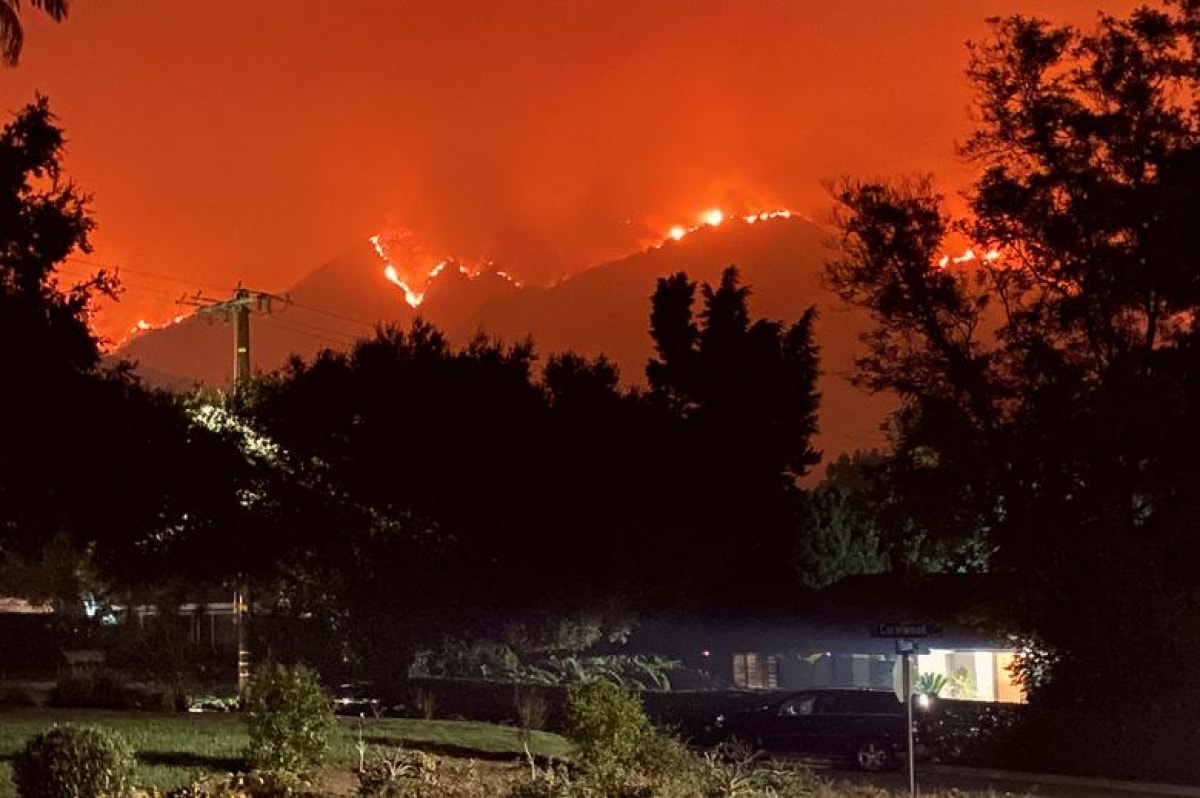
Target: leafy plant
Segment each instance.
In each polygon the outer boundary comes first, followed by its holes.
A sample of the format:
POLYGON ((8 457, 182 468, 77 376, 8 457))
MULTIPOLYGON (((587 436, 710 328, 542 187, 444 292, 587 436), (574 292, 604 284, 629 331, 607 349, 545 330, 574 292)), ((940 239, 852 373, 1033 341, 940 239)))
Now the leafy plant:
POLYGON ((628 768, 635 764, 642 747, 654 733, 638 697, 605 679, 577 683, 569 688, 567 700, 567 735, 574 747, 576 760, 585 770, 602 771, 628 768))
POLYGON ((423 752, 405 749, 401 745, 392 750, 375 749, 371 758, 363 763, 357 773, 358 783, 358 795, 364 798, 406 798, 420 792, 422 788, 435 786, 438 782, 439 759, 423 752))
POLYGON ((303 666, 266 665, 259 669, 251 681, 246 716, 250 742, 246 757, 254 769, 302 777, 311 775, 324 762, 332 735, 339 727, 333 712, 332 701, 321 688, 314 672, 303 666))
POLYGON ((114 731, 99 728, 65 726, 52 729, 29 739, 12 762, 12 776, 19 798, 121 798, 132 795, 136 764, 133 749, 123 737, 114 731))
POLYGON ((917 692, 938 697, 950 682, 944 674, 926 672, 920 674, 916 681, 915 687, 917 692))

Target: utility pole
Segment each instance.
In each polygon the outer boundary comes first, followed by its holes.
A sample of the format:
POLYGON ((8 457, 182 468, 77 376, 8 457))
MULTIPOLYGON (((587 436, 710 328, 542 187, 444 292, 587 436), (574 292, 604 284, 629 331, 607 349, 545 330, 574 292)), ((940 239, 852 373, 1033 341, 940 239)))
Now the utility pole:
MULTIPOLYGON (((206 297, 198 293, 190 297, 181 297, 178 303, 195 306, 199 315, 232 321, 234 329, 234 365, 232 395, 243 398, 251 380, 250 337, 250 320, 252 311, 271 314, 275 302, 290 304, 290 299, 265 292, 251 291, 239 285, 230 300, 220 300, 206 297)), ((251 660, 249 644, 250 599, 248 582, 240 572, 237 578, 233 600, 237 645, 237 686, 239 694, 244 697, 247 693, 251 672, 251 660)))

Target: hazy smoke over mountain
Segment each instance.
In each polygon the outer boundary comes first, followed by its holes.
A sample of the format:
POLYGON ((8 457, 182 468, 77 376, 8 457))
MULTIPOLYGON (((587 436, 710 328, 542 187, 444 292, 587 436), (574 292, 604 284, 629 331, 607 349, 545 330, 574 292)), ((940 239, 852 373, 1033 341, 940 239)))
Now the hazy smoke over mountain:
POLYGON ((808 3, 753 0, 742 2, 475 2, 403 3, 381 0, 354 3, 209 0, 74 3, 69 21, 58 26, 30 14, 27 49, 20 68, 6 73, 0 96, 8 110, 46 92, 69 134, 69 172, 95 196, 100 228, 94 261, 126 266, 126 298, 100 321, 115 338, 141 316, 158 323, 178 313, 172 301, 184 290, 225 290, 237 283, 280 291, 313 267, 393 224, 415 230, 430 247, 468 260, 484 256, 533 284, 627 253, 706 207, 789 207, 820 218, 828 208, 821 178, 931 170, 957 181, 952 142, 968 130, 964 40, 986 36, 985 16, 1022 11, 1085 22, 1094 15, 1095 0, 1014 0, 808 3))

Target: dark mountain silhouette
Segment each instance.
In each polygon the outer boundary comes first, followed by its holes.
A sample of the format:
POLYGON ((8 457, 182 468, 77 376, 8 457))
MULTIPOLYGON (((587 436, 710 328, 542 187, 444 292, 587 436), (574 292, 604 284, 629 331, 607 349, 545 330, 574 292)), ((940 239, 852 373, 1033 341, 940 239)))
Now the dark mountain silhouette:
MULTIPOLYGON (((853 388, 846 379, 865 320, 842 307, 821 282, 822 266, 834 254, 832 233, 814 223, 793 217, 748 224, 739 220, 697 230, 685 238, 589 269, 550 287, 517 287, 500 276, 485 274, 473 280, 449 268, 429 287, 419 313, 460 344, 481 330, 512 343, 531 335, 541 355, 568 349, 590 356, 604 354, 619 365, 624 382, 643 384, 645 363, 653 351, 647 323, 656 277, 683 270, 694 280, 716 283, 722 268, 735 263, 752 291, 752 314, 792 322, 811 304, 821 312, 817 328, 823 364, 820 448, 828 455, 882 443, 879 427, 888 405, 853 388)), ((293 303, 268 316, 255 314, 252 324, 252 365, 259 373, 280 367, 292 353, 308 358, 321 348, 345 348, 354 338, 369 334, 375 323, 394 321, 406 326, 417 313, 404 303, 402 293, 385 278, 380 261, 365 241, 362 247, 315 270, 288 291, 293 303)), ((209 320, 193 317, 169 328, 145 332, 116 353, 135 362, 147 382, 177 386, 196 381, 215 386, 228 384, 233 371, 232 329, 218 317, 209 320)))

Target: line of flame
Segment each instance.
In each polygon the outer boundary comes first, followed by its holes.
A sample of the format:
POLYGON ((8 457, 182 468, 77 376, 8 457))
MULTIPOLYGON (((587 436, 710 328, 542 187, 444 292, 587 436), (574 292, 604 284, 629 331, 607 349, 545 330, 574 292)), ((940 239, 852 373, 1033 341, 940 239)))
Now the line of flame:
POLYGON ((979 260, 989 263, 994 263, 998 261, 1002 258, 1002 254, 996 249, 991 249, 987 251, 981 256, 977 255, 973 248, 968 248, 958 256, 944 255, 937 261, 937 267, 941 270, 945 270, 952 264, 959 265, 979 260))
MULTIPOLYGON (((425 277, 426 290, 417 291, 404 280, 391 260, 381 235, 373 235, 369 240, 377 255, 385 264, 383 272, 387 279, 402 290, 406 303, 414 308, 420 307, 425 298, 429 285, 444 272, 447 266, 453 264, 460 274, 471 280, 477 279, 485 273, 487 267, 491 266, 491 262, 486 260, 472 268, 448 258, 440 260, 433 266, 425 277)), ((503 270, 493 270, 491 273, 505 280, 519 289, 523 284, 503 270)))
POLYGON ((654 244, 651 248, 659 248, 671 241, 679 241, 698 230, 710 227, 716 227, 731 219, 750 224, 773 219, 784 219, 794 217, 796 213, 787 209, 782 209, 729 217, 721 208, 711 208, 700 213, 696 224, 691 225, 677 224, 671 227, 660 241, 654 244))
POLYGON ((177 314, 165 322, 157 323, 153 323, 149 322, 144 319, 140 319, 130 328, 122 339, 117 345, 119 347, 123 346, 135 338, 148 331, 165 329, 180 323, 190 316, 187 314, 177 314))

